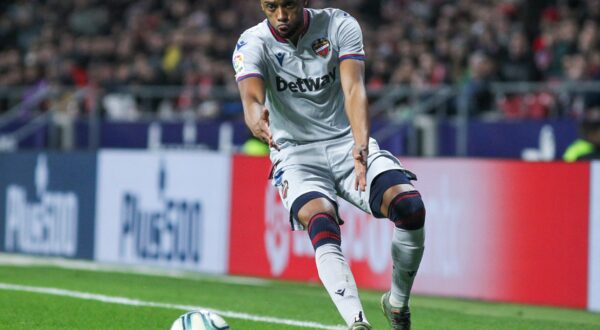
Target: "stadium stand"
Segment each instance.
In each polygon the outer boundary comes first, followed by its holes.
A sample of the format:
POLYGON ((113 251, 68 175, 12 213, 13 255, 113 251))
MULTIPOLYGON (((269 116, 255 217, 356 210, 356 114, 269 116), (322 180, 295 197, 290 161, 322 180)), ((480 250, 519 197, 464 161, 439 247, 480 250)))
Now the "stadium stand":
MULTIPOLYGON (((414 100, 430 100, 443 108, 431 106, 422 111, 431 114, 442 111, 446 117, 460 113, 474 117, 511 119, 580 118, 586 109, 600 104, 600 46, 599 39, 600 3, 596 1, 480 1, 464 0, 448 1, 366 0, 336 1, 314 0, 309 3, 315 8, 336 7, 345 9, 361 21, 368 56, 366 78, 375 117, 401 119, 407 116, 404 109, 414 107, 414 100), (391 87, 403 89, 406 93, 390 92, 391 87)), ((78 100, 79 106, 62 112, 84 114, 95 111, 112 120, 134 121, 145 116, 157 116, 162 119, 182 118, 227 120, 241 118, 241 108, 230 62, 232 50, 239 33, 257 22, 263 15, 254 1, 178 0, 101 1, 97 0, 41 0, 37 1, 4 1, 0 5, 0 114, 45 88, 61 86, 61 92, 49 102, 42 102, 41 108, 46 109, 59 101, 65 103, 72 94, 63 90, 74 87, 87 89, 86 96, 78 100)))

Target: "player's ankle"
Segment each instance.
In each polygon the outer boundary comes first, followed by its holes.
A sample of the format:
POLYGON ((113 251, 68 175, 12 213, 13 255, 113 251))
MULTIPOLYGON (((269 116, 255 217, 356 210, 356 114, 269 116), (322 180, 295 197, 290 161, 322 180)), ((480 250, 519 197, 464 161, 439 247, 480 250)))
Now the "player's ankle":
POLYGON ((396 299, 393 294, 390 294, 388 301, 391 306, 397 308, 401 308, 408 307, 408 303, 405 300, 401 299, 396 299))

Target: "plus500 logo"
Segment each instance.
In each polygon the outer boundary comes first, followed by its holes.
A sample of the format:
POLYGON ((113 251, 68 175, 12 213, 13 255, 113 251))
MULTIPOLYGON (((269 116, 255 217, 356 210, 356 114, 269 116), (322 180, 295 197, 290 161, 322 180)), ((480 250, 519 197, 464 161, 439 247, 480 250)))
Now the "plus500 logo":
POLYGON ((5 247, 7 251, 15 251, 29 253, 66 256, 71 257, 76 254, 77 244, 77 225, 78 203, 77 197, 72 193, 44 193, 39 201, 28 202, 26 191, 23 187, 12 185, 7 188, 7 199, 5 247))
POLYGON ((26 188, 20 185, 12 184, 7 187, 6 194, 6 205, 5 250, 11 251, 38 254, 71 257, 75 256, 77 252, 77 240, 79 206, 77 194, 67 191, 49 191, 47 188, 50 176, 47 160, 44 155, 40 155, 37 160, 34 179, 37 193, 35 198, 28 198, 26 188))
POLYGON ((128 192, 122 197, 121 214, 120 257, 148 260, 167 261, 198 264, 202 257, 201 245, 203 232, 203 220, 201 203, 197 201, 187 201, 167 199, 163 199, 157 209, 144 209, 140 206, 141 196, 135 193, 128 192))

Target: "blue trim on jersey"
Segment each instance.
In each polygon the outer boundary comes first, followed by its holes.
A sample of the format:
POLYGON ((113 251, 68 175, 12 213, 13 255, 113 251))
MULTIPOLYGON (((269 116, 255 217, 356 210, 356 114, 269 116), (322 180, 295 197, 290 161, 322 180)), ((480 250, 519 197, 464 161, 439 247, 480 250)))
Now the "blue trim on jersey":
POLYGON ((356 54, 350 54, 346 55, 339 57, 339 62, 340 62, 347 59, 354 59, 364 61, 366 60, 366 57, 364 55, 356 54))
POLYGON ((252 73, 248 74, 241 76, 236 79, 236 82, 239 82, 245 79, 253 77, 257 77, 263 79, 264 81, 264 78, 262 74, 258 73, 252 73))

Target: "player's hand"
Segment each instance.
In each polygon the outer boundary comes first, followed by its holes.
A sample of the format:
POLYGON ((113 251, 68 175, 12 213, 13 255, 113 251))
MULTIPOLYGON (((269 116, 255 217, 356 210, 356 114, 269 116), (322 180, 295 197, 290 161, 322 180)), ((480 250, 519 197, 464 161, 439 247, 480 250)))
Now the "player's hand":
POLYGON ((352 153, 353 154, 355 170, 356 177, 355 180, 355 190, 365 191, 367 183, 366 176, 367 167, 368 151, 368 146, 364 145, 354 145, 352 153))
POLYGON ((274 142, 272 134, 269 127, 270 125, 269 116, 269 112, 267 108, 263 108, 259 119, 252 129, 253 135, 269 145, 269 147, 275 148, 276 150, 280 150, 278 146, 274 142))

